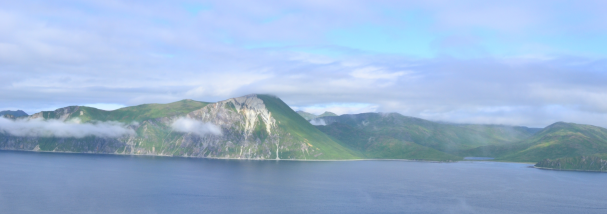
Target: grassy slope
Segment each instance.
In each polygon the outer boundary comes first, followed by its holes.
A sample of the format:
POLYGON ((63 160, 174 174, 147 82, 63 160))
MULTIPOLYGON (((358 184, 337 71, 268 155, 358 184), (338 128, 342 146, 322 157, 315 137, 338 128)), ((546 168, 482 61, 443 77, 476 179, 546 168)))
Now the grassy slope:
POLYGON ((181 100, 181 101, 165 104, 146 104, 118 109, 111 111, 106 111, 89 107, 81 107, 81 110, 85 113, 81 116, 75 114, 83 121, 95 120, 102 121, 119 121, 128 123, 134 121, 140 122, 145 120, 163 117, 172 116, 184 115, 193 111, 204 107, 210 103, 190 100, 181 100))
MULTIPOLYGON (((138 147, 150 150, 154 147, 160 151, 163 140, 168 137, 170 138, 176 135, 167 136, 171 131, 165 127, 160 127, 145 120, 169 116, 177 116, 186 114, 209 104, 210 103, 201 102, 190 100, 184 100, 166 104, 147 104, 123 108, 111 111, 107 111, 85 106, 80 106, 78 110, 71 115, 71 118, 79 118, 82 122, 91 121, 118 121, 126 123, 137 122, 143 122, 141 127, 136 131, 138 135, 144 137, 145 141, 137 141, 138 147)), ((118 141, 112 140, 105 140, 101 138, 90 136, 82 139, 74 138, 41 138, 40 149, 43 151, 51 151, 56 148, 60 150, 76 152, 102 152, 110 153, 115 152, 109 148, 115 148, 118 141), (99 148, 89 148, 93 144, 106 145, 99 148)), ((44 118, 58 118, 57 112, 52 111, 44 112, 44 118)), ((174 152, 183 152, 179 148, 174 152)), ((67 108, 76 109, 75 105, 67 108)), ((125 149, 119 150, 119 152, 125 149)))
POLYGON ((326 126, 316 126, 318 129, 332 137, 353 150, 357 151, 366 158, 389 159, 412 159, 435 160, 445 161, 446 160, 458 160, 462 158, 456 156, 444 153, 437 150, 419 145, 411 142, 407 142, 387 136, 378 136, 371 132, 358 129, 346 124, 340 123, 333 123, 326 126))
POLYGON ((558 122, 547 127, 543 130, 520 144, 525 146, 525 148, 503 154, 499 159, 514 161, 536 162, 546 159, 564 158, 573 157, 584 156, 607 153, 607 129, 595 126, 570 123, 558 122))
POLYGON ((386 136, 406 142, 411 142, 423 146, 435 149, 446 153, 457 154, 461 151, 487 145, 503 145, 512 143, 529 137, 537 130, 524 127, 518 127, 494 125, 464 125, 439 123, 416 118, 403 116, 395 113, 386 114, 372 113, 366 113, 354 115, 344 115, 337 117, 322 117, 328 123, 337 122, 348 125, 358 130, 363 130, 373 134, 375 136, 386 136))
POLYGON ((277 97, 269 95, 257 95, 257 97, 263 100, 266 106, 278 123, 279 127, 291 134, 291 136, 297 140, 307 142, 315 147, 319 148, 322 151, 323 155, 317 158, 324 159, 352 159, 359 158, 355 152, 341 145, 317 129, 277 97))
POLYGON ((538 167, 554 169, 563 170, 573 170, 596 171, 602 171, 607 172, 607 154, 597 154, 599 155, 586 156, 582 156, 565 158, 553 159, 547 159, 539 162, 534 166, 538 167))

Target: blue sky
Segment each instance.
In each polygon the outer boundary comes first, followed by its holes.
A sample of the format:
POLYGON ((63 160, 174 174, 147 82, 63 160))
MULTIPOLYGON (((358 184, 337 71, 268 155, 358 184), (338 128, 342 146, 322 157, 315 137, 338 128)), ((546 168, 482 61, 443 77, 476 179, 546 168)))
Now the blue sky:
POLYGON ((25 0, 21 1, 1 1, 0 14, 0 102, 0 109, 22 109, 29 113, 72 105, 88 105, 109 109, 145 103, 165 103, 185 99, 215 101, 252 93, 268 93, 277 95, 294 108, 319 113, 329 110, 342 114, 373 111, 392 112, 433 120, 466 123, 488 123, 542 127, 558 121, 584 123, 607 127, 607 19, 607 1, 478 1, 474 0, 442 1, 437 0, 417 1, 229 1, 47 1, 25 0))

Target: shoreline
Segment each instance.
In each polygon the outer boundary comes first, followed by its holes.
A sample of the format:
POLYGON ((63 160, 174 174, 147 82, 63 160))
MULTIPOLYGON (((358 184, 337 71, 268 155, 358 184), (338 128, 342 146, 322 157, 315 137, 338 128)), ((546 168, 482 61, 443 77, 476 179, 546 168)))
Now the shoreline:
POLYGON ((7 149, 0 149, 0 151, 26 152, 39 153, 49 153, 72 154, 81 154, 104 155, 129 156, 146 157, 157 157, 180 158, 202 159, 225 160, 235 160, 258 161, 291 161, 314 162, 323 162, 346 161, 393 161, 416 162, 443 163, 471 162, 497 162, 506 163, 529 164, 534 165, 537 163, 529 162, 517 162, 511 161, 489 160, 468 160, 446 161, 425 160, 409 159, 368 159, 364 158, 360 159, 256 159, 234 158, 208 157, 179 156, 165 155, 134 154, 106 153, 79 152, 59 151, 39 151, 29 150, 7 149))
POLYGON ((49 153, 72 154, 81 154, 104 155, 129 156, 150 157, 158 157, 181 158, 204 159, 229 160, 235 160, 258 161, 292 161, 313 162, 317 161, 321 162, 338 161, 394 161, 417 162, 445 163, 451 163, 462 162, 460 161, 439 161, 427 160, 405 159, 254 159, 232 158, 208 157, 179 156, 163 155, 135 154, 106 153, 77 152, 61 151, 38 151, 30 150, 8 149, 0 149, 0 151, 20 152, 43 153, 49 153))
POLYGON ((603 173, 607 173, 607 171, 591 170, 587 170, 569 169, 561 169, 551 168, 541 167, 533 166, 533 168, 544 170, 562 171, 567 171, 584 172, 592 172, 603 173))

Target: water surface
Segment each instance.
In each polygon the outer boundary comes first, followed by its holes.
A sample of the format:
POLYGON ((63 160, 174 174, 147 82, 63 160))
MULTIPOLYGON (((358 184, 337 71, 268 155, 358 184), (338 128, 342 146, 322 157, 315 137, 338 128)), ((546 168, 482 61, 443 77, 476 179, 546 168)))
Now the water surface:
POLYGON ((410 162, 402 161, 343 161, 321 162, 221 160, 156 157, 41 153, 0 151, 0 213, 607 213, 607 173, 595 173, 542 170, 529 168, 529 164, 466 161, 455 163, 410 162))

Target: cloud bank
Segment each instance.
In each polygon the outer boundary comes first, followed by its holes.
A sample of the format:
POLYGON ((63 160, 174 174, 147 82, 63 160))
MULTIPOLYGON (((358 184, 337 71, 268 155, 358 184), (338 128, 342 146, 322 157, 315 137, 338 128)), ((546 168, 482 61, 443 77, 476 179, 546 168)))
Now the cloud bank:
POLYGON ((107 122, 79 123, 76 121, 44 120, 40 119, 24 119, 12 120, 4 118, 0 118, 0 131, 10 135, 24 137, 69 137, 80 138, 92 136, 107 138, 114 138, 131 135, 137 135, 134 131, 123 124, 118 122, 107 122))
POLYGON ((184 99, 192 99, 211 102, 252 93, 268 93, 277 95, 291 106, 317 113, 332 111, 340 114, 370 111, 394 112, 425 119, 464 123, 493 123, 542 127, 561 120, 607 127, 607 52, 607 1, 490 1, 474 0, 452 1, 430 0, 426 1, 392 0, 366 1, 318 1, 300 0, 279 2, 262 0, 253 2, 209 0, 202 4, 190 1, 45 1, 3 1, 0 15, 0 109, 21 109, 31 113, 77 104, 105 103, 129 106, 147 103, 166 103, 184 99))
POLYGON ((327 125, 325 120, 321 118, 317 118, 310 120, 310 122, 311 124, 316 126, 320 125, 325 126, 327 125))
POLYGON ((188 118, 180 118, 171 124, 173 131, 193 134, 197 135, 201 137, 211 134, 212 135, 222 135, 221 128, 211 123, 207 123, 192 119, 188 118))

